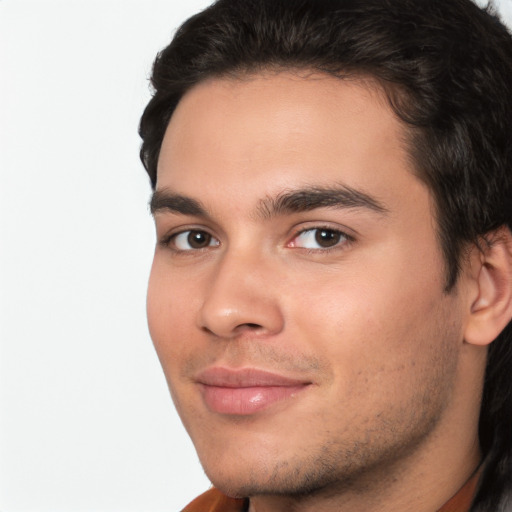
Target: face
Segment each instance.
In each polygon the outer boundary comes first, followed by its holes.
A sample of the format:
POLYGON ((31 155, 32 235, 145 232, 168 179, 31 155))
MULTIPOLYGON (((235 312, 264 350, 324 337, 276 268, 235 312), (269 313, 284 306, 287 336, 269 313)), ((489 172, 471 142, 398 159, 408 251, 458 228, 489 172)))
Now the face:
POLYGON ((445 268, 436 235, 431 194, 414 175, 405 145, 405 132, 376 85, 321 76, 304 77, 284 73, 239 79, 217 79, 197 85, 181 100, 168 127, 161 150, 153 209, 158 239, 148 292, 149 327, 176 406, 211 482, 232 495, 311 492, 366 474, 420 450, 440 425, 450 402, 463 330, 458 295, 444 293, 445 268))

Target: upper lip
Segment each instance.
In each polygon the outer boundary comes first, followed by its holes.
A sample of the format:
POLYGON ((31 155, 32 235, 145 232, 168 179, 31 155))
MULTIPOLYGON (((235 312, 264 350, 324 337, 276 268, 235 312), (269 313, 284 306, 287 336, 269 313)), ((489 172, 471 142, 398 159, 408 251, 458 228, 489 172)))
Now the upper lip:
POLYGON ((234 369, 219 367, 211 367, 202 371, 196 376, 196 382, 209 386, 234 388, 253 387, 260 387, 281 386, 286 387, 306 385, 312 382, 302 379, 291 378, 264 370, 253 368, 234 369))

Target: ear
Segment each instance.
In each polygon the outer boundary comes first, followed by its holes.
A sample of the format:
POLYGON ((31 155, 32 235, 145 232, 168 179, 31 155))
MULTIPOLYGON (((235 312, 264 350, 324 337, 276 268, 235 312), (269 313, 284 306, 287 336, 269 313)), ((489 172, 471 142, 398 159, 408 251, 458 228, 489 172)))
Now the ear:
POLYGON ((469 319, 465 331, 465 341, 470 344, 483 346, 491 343, 501 332, 512 319, 512 233, 506 226, 487 234, 482 242, 482 247, 478 248, 478 261, 473 261, 472 266, 473 279, 476 285, 476 291, 472 299, 469 319))

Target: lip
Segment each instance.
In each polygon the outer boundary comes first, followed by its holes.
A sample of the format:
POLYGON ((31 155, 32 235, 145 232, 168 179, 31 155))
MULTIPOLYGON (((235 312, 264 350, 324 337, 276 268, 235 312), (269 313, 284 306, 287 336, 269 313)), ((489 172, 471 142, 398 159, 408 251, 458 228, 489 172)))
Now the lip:
POLYGON ((217 367, 212 367, 201 372, 196 379, 201 389, 203 399, 208 409, 219 414, 238 415, 250 415, 266 409, 277 403, 292 399, 298 394, 312 384, 311 381, 293 378, 254 368, 232 369, 217 367))

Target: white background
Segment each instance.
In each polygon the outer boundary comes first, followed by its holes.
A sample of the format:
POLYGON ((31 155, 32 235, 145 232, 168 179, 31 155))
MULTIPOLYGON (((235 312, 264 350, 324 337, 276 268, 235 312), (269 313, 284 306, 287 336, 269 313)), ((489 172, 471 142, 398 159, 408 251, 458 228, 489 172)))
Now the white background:
MULTIPOLYGON (((191 14, 206 6, 210 0, 0 0, 0 511, 5 512, 146 511, 177 511, 208 486, 194 451, 172 407, 167 388, 147 332, 145 316, 145 291, 154 241, 152 223, 146 206, 151 188, 138 158, 139 142, 136 124, 149 97, 148 80, 151 63, 157 51, 167 44, 178 25, 191 14)), ((501 0, 501 11, 512 26, 512 0, 501 0)))

